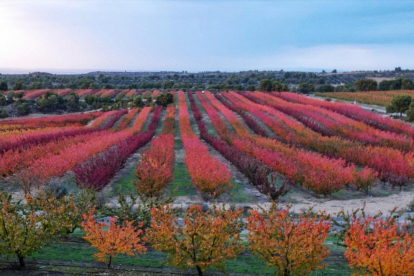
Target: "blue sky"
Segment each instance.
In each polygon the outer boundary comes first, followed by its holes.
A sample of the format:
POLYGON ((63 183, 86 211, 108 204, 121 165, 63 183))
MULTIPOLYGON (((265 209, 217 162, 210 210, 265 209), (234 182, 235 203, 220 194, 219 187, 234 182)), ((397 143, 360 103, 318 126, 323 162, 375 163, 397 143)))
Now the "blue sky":
POLYGON ((215 1, 209 0, 177 1, 95 1, 91 0, 67 1, 15 1, 1 0, 0 5, 0 72, 47 70, 53 72, 83 72, 92 70, 143 71, 174 70, 201 71, 210 70, 233 71, 256 69, 261 70, 333 70, 376 70, 392 69, 397 66, 414 69, 414 1, 405 0, 389 1, 350 0, 344 1, 301 1, 297 0, 285 1, 215 1))

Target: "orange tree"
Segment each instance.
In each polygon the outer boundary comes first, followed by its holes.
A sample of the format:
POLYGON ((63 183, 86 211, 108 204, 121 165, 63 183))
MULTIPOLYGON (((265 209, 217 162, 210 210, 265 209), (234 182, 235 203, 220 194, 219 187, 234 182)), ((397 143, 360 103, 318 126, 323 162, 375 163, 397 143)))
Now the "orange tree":
POLYGON ((345 243, 347 247, 345 251, 345 257, 348 259, 350 267, 354 269, 354 275, 392 276, 403 275, 413 275, 414 269, 414 236, 406 231, 405 225, 400 228, 398 224, 393 218, 371 217, 364 218, 360 217, 358 218, 354 217, 350 227, 345 236, 345 243))
POLYGON ((181 223, 175 215, 171 205, 166 205, 158 208, 153 207, 151 213, 153 218, 151 228, 146 233, 146 240, 151 244, 153 248, 168 254, 168 263, 172 266, 180 268, 188 268, 195 267, 200 275, 209 267, 213 265, 217 268, 224 271, 225 268, 224 261, 230 258, 235 258, 240 252, 242 248, 240 236, 243 227, 242 216, 242 210, 227 210, 215 206, 204 212, 201 205, 191 205, 186 212, 181 223))
POLYGON ((25 201, 13 201, 11 195, 4 192, 0 194, 0 253, 9 257, 15 255, 18 259, 20 267, 25 267, 24 259, 43 247, 53 240, 62 235, 65 235, 69 230, 74 228, 74 222, 79 210, 75 203, 73 196, 65 196, 59 199, 55 198, 53 195, 42 192, 38 196, 34 197, 29 194, 25 195, 25 201))
POLYGON ((329 250, 327 246, 323 244, 328 234, 330 227, 330 220, 327 221, 323 216, 312 215, 309 211, 300 215, 296 218, 289 216, 289 209, 277 210, 274 203, 269 211, 263 210, 261 214, 255 209, 247 218, 247 225, 249 245, 252 252, 267 262, 267 265, 276 269, 278 275, 288 276, 293 275, 297 276, 306 275, 314 270, 323 268, 326 265, 320 264, 329 254, 329 250))
POLYGON ((86 234, 83 238, 84 239, 91 243, 91 246, 96 248, 99 252, 93 255, 97 258, 97 262, 105 262, 110 269, 112 261, 116 254, 126 254, 133 257, 146 252, 146 248, 142 243, 140 236, 143 231, 133 226, 133 222, 128 221, 124 221, 123 225, 116 225, 116 218, 113 217, 109 218, 109 225, 104 222, 97 222, 94 216, 94 207, 89 213, 83 215, 85 221, 81 223, 82 227, 86 234))

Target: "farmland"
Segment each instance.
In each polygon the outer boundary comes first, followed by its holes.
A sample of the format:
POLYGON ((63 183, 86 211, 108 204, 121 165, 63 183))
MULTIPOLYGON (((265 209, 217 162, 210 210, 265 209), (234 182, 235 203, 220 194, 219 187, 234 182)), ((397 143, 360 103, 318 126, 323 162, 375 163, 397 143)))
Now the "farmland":
POLYGON ((23 93, 23 99, 35 99, 39 97, 42 97, 45 93, 49 91, 61 96, 67 96, 69 93, 74 92, 80 96, 92 95, 104 97, 114 98, 118 95, 124 95, 130 97, 134 95, 143 94, 146 90, 126 89, 35 89, 33 90, 15 90, 14 93, 23 93))
MULTIPOLYGON (((153 272, 177 273, 158 262, 167 260, 165 244, 172 232, 154 223, 158 219, 166 223, 179 220, 187 226, 197 228, 197 222, 213 234, 244 228, 248 233, 230 235, 227 239, 235 243, 234 248, 227 248, 223 251, 230 259, 236 252, 243 252, 237 260, 227 263, 231 273, 264 274, 274 272, 245 249, 240 251, 236 245, 238 239, 244 243, 264 242, 258 224, 269 227, 258 213, 252 212, 245 227, 240 226, 241 211, 214 212, 217 204, 257 210, 258 204, 266 210, 272 209, 272 202, 277 201, 283 206, 292 204, 292 212, 301 213, 301 209, 315 205, 315 211, 326 211, 332 215, 344 208, 347 212, 360 207, 366 202, 367 214, 373 215, 380 211, 386 212, 396 205, 404 210, 413 198, 414 160, 414 129, 412 125, 367 111, 355 105, 322 101, 291 92, 241 92, 177 91, 97 90, 85 89, 74 91, 81 97, 94 94, 111 97, 125 98, 140 96, 149 99, 146 105, 131 108, 47 116, 36 118, 5 119, 0 121, 0 160, 1 190, 27 202, 31 206, 49 208, 34 200, 45 190, 53 193, 59 199, 71 195, 64 204, 54 198, 43 200, 58 208, 47 211, 77 229, 68 240, 54 240, 51 247, 40 247, 29 255, 29 263, 35 265, 35 259, 44 261, 50 271, 56 270, 55 264, 84 261, 91 271, 103 268, 90 265, 95 249, 88 248, 82 240, 85 236, 83 229, 91 235, 101 226, 85 213, 96 211, 104 219, 116 217, 125 223, 125 232, 132 229, 126 209, 140 208, 141 227, 152 247, 146 248, 148 254, 137 261, 122 255, 118 263, 126 273, 132 266, 147 267, 148 276, 153 272), (200 204, 211 208, 211 216, 225 217, 231 226, 210 224, 192 204, 200 204), (173 103, 164 108, 152 99, 169 93, 173 96, 173 103), (159 207, 160 202, 171 203, 171 208, 181 211, 180 216, 186 215, 192 219, 177 218, 174 212, 159 207), (66 215, 75 213, 75 209, 86 215, 77 217, 78 224, 72 225, 66 215), (152 222, 142 214, 149 214, 143 210, 155 199, 159 200, 151 210, 152 222), (63 254, 67 246, 79 253, 63 254), (251 263, 252 267, 242 265, 243 261, 251 263)), ((336 245, 338 238, 329 236, 327 240, 332 254, 326 259, 328 267, 310 275, 327 275, 334 270, 337 275, 350 275, 343 248, 336 245)), ((329 226, 326 220, 310 216, 303 219, 303 227, 319 227, 315 232, 328 234, 329 226)), ((45 90, 24 91, 24 98, 33 99, 44 94, 45 90)), ((274 220, 281 219, 280 225, 290 219, 285 211, 280 211, 274 220)), ((62 89, 54 92, 63 96, 71 91, 62 89)), ((206 270, 213 273, 219 270, 218 266, 206 270)), ((251 251, 257 253, 261 248, 251 246, 251 251)), ((135 248, 142 247, 138 238, 135 248)), ((117 231, 115 225, 107 231, 117 231)), ((269 210, 268 217, 276 215, 269 210)), ((5 259, 0 260, 7 266, 5 259)))
POLYGON ((336 92, 320 93, 316 93, 317 96, 326 97, 347 101, 355 101, 359 103, 372 105, 385 106, 389 105, 394 97, 398 95, 408 95, 412 97, 414 96, 414 90, 396 90, 394 91, 380 91, 358 92, 336 92))

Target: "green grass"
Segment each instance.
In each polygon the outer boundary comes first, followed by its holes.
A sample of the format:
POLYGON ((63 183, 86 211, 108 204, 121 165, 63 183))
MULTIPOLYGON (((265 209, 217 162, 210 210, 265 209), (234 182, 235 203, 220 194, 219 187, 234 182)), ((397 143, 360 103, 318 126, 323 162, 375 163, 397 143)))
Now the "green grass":
POLYGON ((120 181, 115 184, 111 192, 112 196, 116 196, 120 193, 125 194, 129 194, 137 192, 133 182, 135 178, 135 167, 134 165, 120 181))
POLYGON ((197 192, 196 187, 191 183, 191 179, 187 168, 183 160, 176 160, 175 164, 174 165, 174 178, 173 182, 169 185, 168 189, 168 193, 169 195, 174 197, 179 196, 191 196, 196 194, 197 192))
MULTIPOLYGON (((197 190, 195 186, 191 182, 191 178, 183 158, 176 155, 175 157, 174 170, 174 179, 172 183, 168 187, 168 192, 167 190, 168 195, 173 197, 180 196, 191 196, 197 194, 197 190)), ((176 107, 175 130, 175 139, 174 150, 183 150, 183 144, 181 138, 179 126, 178 98, 176 95, 175 100, 176 107)))
POLYGON ((251 201, 251 199, 249 195, 248 195, 243 187, 240 183, 240 182, 236 180, 233 177, 231 184, 234 187, 230 192, 232 195, 229 201, 234 203, 238 203, 247 202, 251 201))
MULTIPOLYGON (((95 261, 92 255, 97 253, 96 249, 90 247, 88 243, 84 242, 60 242, 44 248, 37 252, 26 260, 45 261, 51 261, 72 262, 75 267, 77 262, 85 263, 94 263, 95 261)), ((226 262, 226 271, 229 273, 238 273, 255 275, 266 274, 274 274, 274 269, 266 266, 265 262, 245 249, 235 260, 230 260, 226 262)), ((324 262, 328 266, 322 270, 315 271, 309 275, 315 276, 330 275, 349 276, 351 273, 346 260, 343 256, 344 248, 338 246, 334 244, 335 238, 329 237, 326 242, 330 249, 330 254, 324 262)), ((124 255, 117 255, 113 262, 115 266, 120 265, 141 267, 142 268, 167 268, 167 256, 163 253, 149 248, 145 255, 140 255, 139 258, 134 258, 124 255)), ((215 270, 213 267, 207 270, 207 274, 214 275, 215 270)), ((79 230, 77 236, 82 234, 79 230)))

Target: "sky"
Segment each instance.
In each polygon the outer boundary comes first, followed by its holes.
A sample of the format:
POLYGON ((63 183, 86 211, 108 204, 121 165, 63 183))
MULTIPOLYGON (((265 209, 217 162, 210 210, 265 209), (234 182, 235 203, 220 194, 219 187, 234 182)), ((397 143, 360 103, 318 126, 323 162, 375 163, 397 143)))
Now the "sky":
POLYGON ((0 73, 44 71, 58 73, 87 72, 95 70, 120 71, 187 71, 191 72, 208 71, 274 70, 292 70, 313 71, 337 69, 341 71, 364 70, 392 70, 397 66, 414 70, 414 1, 406 0, 380 1, 376 0, 316 1, 309 0, 261 1, 200 0, 184 1, 175 0, 127 1, 80 0, 76 1, 0 0, 0 73))

